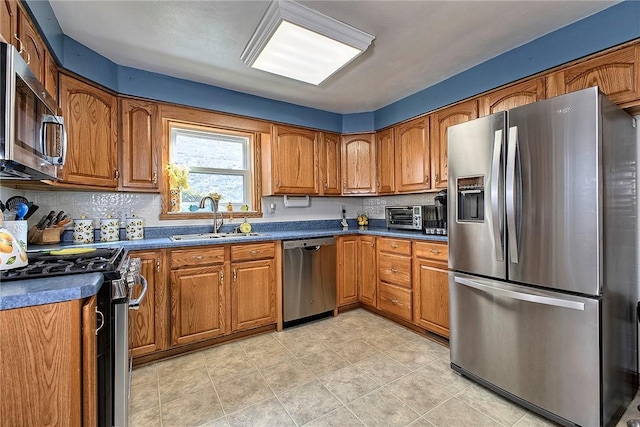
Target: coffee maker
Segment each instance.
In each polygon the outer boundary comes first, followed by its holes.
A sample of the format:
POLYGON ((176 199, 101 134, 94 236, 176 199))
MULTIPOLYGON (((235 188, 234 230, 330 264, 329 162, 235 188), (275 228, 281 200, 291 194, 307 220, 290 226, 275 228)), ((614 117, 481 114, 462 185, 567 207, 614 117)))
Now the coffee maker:
POLYGON ((436 195, 435 200, 434 211, 435 209, 435 215, 432 215, 432 220, 433 219, 425 229, 425 234, 442 235, 447 235, 447 190, 442 190, 436 195))

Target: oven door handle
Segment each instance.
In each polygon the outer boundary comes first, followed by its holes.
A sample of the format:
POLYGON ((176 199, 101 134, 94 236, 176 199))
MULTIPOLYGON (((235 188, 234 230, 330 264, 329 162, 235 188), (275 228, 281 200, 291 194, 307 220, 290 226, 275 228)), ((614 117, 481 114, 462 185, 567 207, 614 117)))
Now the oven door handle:
POLYGON ((138 310, 140 306, 140 304, 144 299, 147 291, 148 285, 146 278, 142 275, 139 275, 140 280, 143 287, 141 292, 138 298, 130 300, 129 303, 129 308, 134 310, 138 310))

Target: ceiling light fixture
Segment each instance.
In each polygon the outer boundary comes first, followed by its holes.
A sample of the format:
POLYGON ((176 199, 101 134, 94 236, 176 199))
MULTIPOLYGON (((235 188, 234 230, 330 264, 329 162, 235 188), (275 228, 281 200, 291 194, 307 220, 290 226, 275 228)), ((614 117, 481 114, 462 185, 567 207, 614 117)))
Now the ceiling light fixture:
POLYGON ((249 66, 275 74, 316 85, 321 83, 366 50, 373 40, 374 36, 292 1, 286 0, 273 0, 240 57, 249 66))

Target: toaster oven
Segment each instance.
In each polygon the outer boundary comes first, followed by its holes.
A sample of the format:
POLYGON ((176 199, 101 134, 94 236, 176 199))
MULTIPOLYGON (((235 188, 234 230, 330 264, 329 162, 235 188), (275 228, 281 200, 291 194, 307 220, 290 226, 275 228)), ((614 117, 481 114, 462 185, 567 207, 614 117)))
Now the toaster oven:
POLYGON ((423 230, 427 216, 427 206, 392 206, 385 208, 385 219, 387 228, 392 229, 423 230))

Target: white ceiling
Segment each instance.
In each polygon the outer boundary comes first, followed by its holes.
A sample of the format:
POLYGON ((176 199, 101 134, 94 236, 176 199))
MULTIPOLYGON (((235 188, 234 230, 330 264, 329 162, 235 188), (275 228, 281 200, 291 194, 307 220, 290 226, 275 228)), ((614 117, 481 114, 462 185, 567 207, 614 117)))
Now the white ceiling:
POLYGON ((375 1, 365 0, 299 1, 305 5, 375 36, 373 44, 365 53, 318 87, 248 68, 240 59, 240 55, 268 5, 266 1, 243 0, 225 1, 50 0, 51 6, 65 34, 118 64, 337 113, 350 113, 372 111, 424 89, 500 54, 613 5, 619 1, 375 1))

